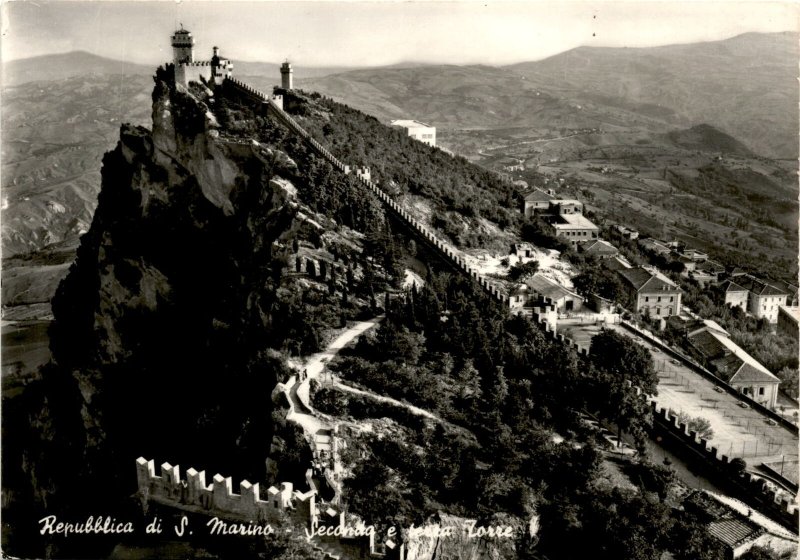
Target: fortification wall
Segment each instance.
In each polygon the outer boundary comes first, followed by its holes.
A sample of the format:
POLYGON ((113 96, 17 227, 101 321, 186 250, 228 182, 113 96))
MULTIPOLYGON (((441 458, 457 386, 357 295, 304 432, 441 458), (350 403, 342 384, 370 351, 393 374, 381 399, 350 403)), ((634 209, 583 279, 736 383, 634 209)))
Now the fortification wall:
POLYGON ((210 61, 195 61, 197 62, 181 63, 175 67, 175 81, 186 87, 190 81, 202 83, 202 79, 206 82, 211 81, 212 75, 212 69, 210 61))
MULTIPOLYGON (((708 440, 702 437, 695 431, 689 429, 686 423, 681 422, 677 415, 672 415, 668 409, 660 407, 654 399, 649 400, 655 425, 668 432, 680 443, 708 465, 724 474, 726 478, 741 489, 743 497, 750 497, 755 498, 796 531, 798 526, 798 515, 800 508, 786 493, 776 489, 765 480, 745 471, 737 476, 729 465, 733 458, 721 453, 718 448, 710 445, 708 440)), ((637 388, 637 394, 641 394, 641 390, 637 388)))
MULTIPOLYGON (((234 492, 231 478, 215 473, 210 484, 206 484, 206 472, 188 468, 185 479, 180 477, 180 466, 163 463, 160 468, 160 476, 155 474, 154 461, 139 457, 136 461, 138 494, 144 508, 150 501, 166 506, 189 512, 209 515, 224 519, 261 525, 277 521, 287 515, 316 535, 313 542, 333 544, 337 550, 345 550, 359 558, 373 558, 387 560, 404 560, 405 547, 389 538, 382 540, 374 532, 366 533, 363 523, 348 522, 344 512, 332 506, 318 502, 316 490, 301 492, 294 489, 292 483, 285 482, 280 484, 280 488, 272 486, 266 491, 266 499, 261 498, 259 484, 244 480, 239 483, 239 493, 234 492)), ((324 547, 317 550, 324 553, 324 547)))

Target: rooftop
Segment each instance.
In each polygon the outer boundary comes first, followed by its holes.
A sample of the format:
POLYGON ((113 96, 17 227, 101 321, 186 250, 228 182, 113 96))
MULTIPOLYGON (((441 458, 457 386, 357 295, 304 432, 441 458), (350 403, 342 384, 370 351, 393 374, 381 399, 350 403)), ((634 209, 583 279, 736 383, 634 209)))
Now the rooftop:
POLYGON ((630 285, 638 292, 647 293, 659 292, 680 293, 681 289, 666 277, 659 273, 655 272, 651 272, 640 267, 624 269, 617 270, 618 274, 630 285))
POLYGON ((589 229, 596 230, 597 226, 581 214, 565 214, 557 216, 559 217, 561 223, 553 223, 552 225, 556 230, 563 229, 589 229))
POLYGON ((565 296, 580 297, 578 295, 550 279, 537 272, 534 276, 526 280, 525 283, 530 289, 543 296, 554 300, 558 300, 565 296))
POLYGON ((727 293, 728 292, 746 292, 747 289, 734 282, 730 280, 727 280, 720 286, 722 291, 727 293))
POLYGON ((763 528, 738 512, 715 499, 705 492, 698 490, 691 493, 683 502, 684 507, 695 512, 706 520, 708 532, 715 538, 731 548, 735 548, 749 541, 754 540, 765 532, 763 528))
POLYGON ((584 252, 588 254, 601 255, 616 255, 619 253, 618 249, 606 241, 602 240, 597 240, 592 242, 587 242, 584 246, 584 252))
POLYGON ((550 194, 539 189, 535 189, 526 195, 525 194, 524 201, 550 201, 555 200, 555 196, 551 195, 550 194))
POLYGON ((688 335, 691 344, 704 355, 708 358, 725 380, 731 383, 736 382, 749 382, 753 381, 777 383, 781 381, 764 366, 725 335, 710 327, 704 327, 688 335))
POLYGON ((421 127, 430 128, 434 128, 429 125, 425 123, 415 120, 404 120, 393 120, 389 123, 394 126, 400 126, 406 128, 417 128, 421 127))
POLYGON ((756 295, 767 296, 775 296, 788 295, 786 290, 781 289, 771 284, 761 280, 749 274, 744 274, 736 277, 737 283, 756 295))

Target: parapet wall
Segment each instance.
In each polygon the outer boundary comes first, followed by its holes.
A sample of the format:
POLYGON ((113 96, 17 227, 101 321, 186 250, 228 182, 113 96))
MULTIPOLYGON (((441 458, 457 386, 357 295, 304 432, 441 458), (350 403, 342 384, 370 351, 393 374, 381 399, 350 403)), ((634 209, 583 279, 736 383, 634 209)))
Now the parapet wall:
POLYGON ((138 489, 139 496, 145 501, 152 501, 196 512, 213 514, 246 522, 263 523, 276 520, 287 511, 304 519, 309 519, 315 507, 315 496, 313 492, 302 493, 294 490, 291 483, 281 483, 280 488, 272 486, 267 490, 267 499, 262 499, 258 482, 253 484, 244 479, 239 485, 239 493, 234 493, 231 478, 215 474, 210 484, 206 484, 206 471, 197 472, 194 468, 187 469, 185 479, 181 479, 179 466, 166 463, 161 464, 161 476, 156 475, 154 461, 140 457, 136 462, 138 489))
POLYGON ((721 453, 717 447, 710 446, 708 440, 702 437, 695 431, 689 429, 686 423, 681 422, 677 415, 671 414, 670 409, 659 407, 655 399, 650 399, 650 405, 652 410, 654 422, 677 438, 680 442, 713 467, 726 473, 728 477, 753 496, 758 496, 785 520, 793 525, 797 530, 798 505, 792 501, 786 493, 775 489, 765 480, 747 472, 742 473, 737 480, 729 464, 733 458, 721 453))
MULTIPOLYGON (((184 511, 218 517, 224 519, 261 525, 277 521, 286 516, 306 526, 309 531, 315 534, 312 542, 317 545, 328 544, 340 551, 346 551, 354 557, 390 560, 404 560, 405 546, 390 539, 382 540, 373 532, 367 535, 363 523, 349 522, 344 512, 333 506, 317 501, 316 491, 299 492, 288 482, 281 483, 279 488, 273 485, 267 490, 265 500, 261 497, 259 484, 244 480, 239 483, 239 493, 234 492, 231 478, 215 473, 210 484, 206 484, 206 473, 189 467, 183 480, 180 475, 180 467, 164 462, 160 468, 160 476, 155 474, 154 461, 141 457, 136 460, 138 494, 144 507, 149 501, 184 511), (339 534, 321 534, 335 532, 339 534)), ((325 553, 324 545, 319 551, 325 553)))

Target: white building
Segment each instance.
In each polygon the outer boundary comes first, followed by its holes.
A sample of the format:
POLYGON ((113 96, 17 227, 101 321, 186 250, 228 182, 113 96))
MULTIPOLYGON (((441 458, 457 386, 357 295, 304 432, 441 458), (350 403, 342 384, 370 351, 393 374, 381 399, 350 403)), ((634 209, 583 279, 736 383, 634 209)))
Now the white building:
POLYGON ((436 128, 415 120, 392 120, 390 124, 393 126, 398 126, 406 129, 410 137, 425 143, 431 146, 436 146, 436 128))

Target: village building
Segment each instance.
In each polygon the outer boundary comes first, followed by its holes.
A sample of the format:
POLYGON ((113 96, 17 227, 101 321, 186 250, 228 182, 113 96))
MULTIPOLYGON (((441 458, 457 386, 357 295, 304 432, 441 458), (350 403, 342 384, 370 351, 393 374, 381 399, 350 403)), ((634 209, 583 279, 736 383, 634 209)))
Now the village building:
POLYGON ((779 308, 777 323, 777 328, 778 332, 785 334, 795 339, 800 338, 800 329, 798 323, 800 319, 800 307, 796 306, 786 306, 782 305, 779 308))
POLYGON ((550 202, 557 200, 553 189, 543 190, 535 188, 532 191, 524 196, 523 208, 523 212, 526 217, 532 216, 535 212, 547 211, 550 207, 550 202))
POLYGON ((528 289, 528 295, 536 300, 543 300, 548 303, 555 306, 558 312, 563 313, 577 310, 581 308, 584 300, 581 296, 539 273, 538 272, 524 282, 528 289))
POLYGON ((780 379, 773 374, 769 370, 730 339, 725 330, 705 326, 689 333, 687 337, 691 346, 698 354, 712 372, 738 391, 759 403, 769 408, 774 408, 776 404, 780 379))
POLYGON ((779 288, 770 283, 765 282, 749 274, 741 274, 734 277, 735 282, 748 290, 748 299, 747 312, 760 319, 763 318, 772 323, 777 323, 779 306, 786 305, 788 295, 786 291, 779 288))
POLYGON ((682 290, 673 282, 661 273, 648 270, 640 267, 616 270, 628 292, 628 299, 632 304, 634 312, 654 318, 665 318, 675 315, 679 315, 681 311, 681 300, 682 290))
POLYGON ((794 285, 790 283, 778 280, 770 281, 771 284, 777 288, 786 292, 787 296, 786 305, 791 307, 800 305, 800 301, 798 299, 798 286, 794 285))
POLYGON ((704 525, 709 535, 724 546, 726 559, 733 560, 740 557, 753 547, 758 546, 772 549, 779 554, 789 554, 794 556, 797 547, 796 538, 787 531, 776 531, 773 525, 759 515, 749 515, 736 510, 711 494, 701 490, 694 490, 684 499, 682 504, 685 510, 695 515, 704 525))
POLYGON ((414 120, 392 120, 389 124, 406 129, 408 136, 434 147, 436 146, 436 128, 422 122, 414 120))
POLYGON ((538 215, 552 228, 552 232, 555 236, 564 238, 574 246, 582 242, 595 240, 599 239, 599 228, 583 215, 583 203, 573 199, 558 199, 554 196, 553 191, 543 191, 539 189, 535 189, 524 197, 523 211, 526 216, 538 215))
POLYGON ((628 239, 635 240, 639 238, 639 231, 635 230, 622 225, 615 224, 612 229, 622 237, 628 239))
POLYGON ((643 238, 638 240, 639 247, 645 250, 667 257, 672 253, 673 249, 668 244, 653 238, 643 238))
POLYGON ((747 289, 739 285, 735 282, 731 280, 727 280, 720 285, 720 290, 724 295, 724 304, 733 307, 739 307, 743 310, 747 311, 748 297, 749 293, 747 289))
POLYGON ((713 260, 706 260, 697 263, 694 272, 689 276, 702 284, 718 282, 721 275, 725 274, 725 267, 713 260))
POLYGON ((597 240, 584 243, 580 246, 584 254, 588 256, 593 256, 600 259, 609 259, 619 255, 619 250, 611 244, 604 240, 599 239, 597 240))
POLYGON ((529 258, 535 256, 535 250, 532 244, 525 242, 520 243, 513 244, 513 250, 514 254, 520 257, 524 257, 529 258))

